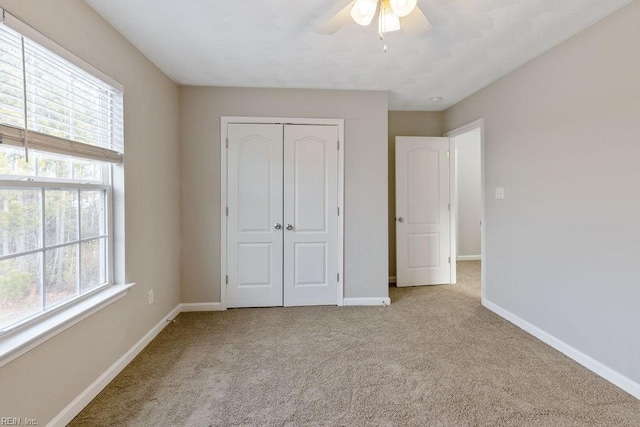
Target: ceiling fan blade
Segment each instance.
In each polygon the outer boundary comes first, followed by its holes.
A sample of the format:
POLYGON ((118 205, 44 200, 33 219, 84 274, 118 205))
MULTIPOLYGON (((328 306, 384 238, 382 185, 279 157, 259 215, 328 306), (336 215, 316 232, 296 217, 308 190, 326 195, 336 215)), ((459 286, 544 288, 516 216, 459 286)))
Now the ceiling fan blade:
POLYGON ((421 8, 417 7, 406 17, 400 18, 402 28, 406 34, 411 36, 423 34, 427 32, 433 27, 431 23, 428 19, 420 9, 421 8))
POLYGON ((324 24, 321 27, 317 28, 315 32, 322 35, 331 35, 335 33, 346 24, 351 21, 351 10, 356 0, 352 0, 349 4, 334 15, 324 24))

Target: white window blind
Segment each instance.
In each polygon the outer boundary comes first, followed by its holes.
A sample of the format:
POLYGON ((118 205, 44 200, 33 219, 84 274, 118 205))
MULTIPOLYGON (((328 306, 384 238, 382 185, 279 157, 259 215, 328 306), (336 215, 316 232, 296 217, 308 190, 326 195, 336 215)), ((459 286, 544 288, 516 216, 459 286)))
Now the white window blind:
POLYGON ((123 96, 122 92, 45 48, 16 32, 4 24, 0 24, 0 131, 3 144, 35 149, 41 151, 115 163, 122 162, 123 140, 123 96))
POLYGON ((7 29, 4 25, 0 25, 0 83, 2 86, 0 93, 0 123, 7 125, 18 127, 24 127, 24 94, 22 64, 22 53, 21 40, 19 35, 7 29))

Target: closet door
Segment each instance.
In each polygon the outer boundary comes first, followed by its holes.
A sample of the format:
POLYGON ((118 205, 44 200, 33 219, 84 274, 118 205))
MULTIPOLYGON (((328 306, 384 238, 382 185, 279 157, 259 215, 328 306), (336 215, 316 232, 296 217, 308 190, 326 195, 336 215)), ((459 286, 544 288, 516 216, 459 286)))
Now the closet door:
POLYGON ((286 125, 284 130, 284 306, 315 305, 332 305, 337 303, 337 276, 338 218, 337 209, 338 187, 338 127, 333 126, 286 125))
POLYGON ((282 229, 283 207, 283 125, 261 124, 228 124, 228 219, 227 223, 228 245, 227 249, 228 263, 227 307, 283 306, 283 233, 282 229))

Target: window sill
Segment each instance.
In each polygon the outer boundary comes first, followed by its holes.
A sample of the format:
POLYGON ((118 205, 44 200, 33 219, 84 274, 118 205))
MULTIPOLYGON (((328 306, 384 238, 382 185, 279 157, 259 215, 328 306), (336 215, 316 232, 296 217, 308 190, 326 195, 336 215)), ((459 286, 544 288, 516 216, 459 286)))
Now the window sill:
POLYGON ((0 338, 0 368, 34 348, 93 314, 125 296, 128 291, 135 283, 130 284, 113 285, 87 298, 52 316, 35 323, 28 327, 10 333, 0 338))

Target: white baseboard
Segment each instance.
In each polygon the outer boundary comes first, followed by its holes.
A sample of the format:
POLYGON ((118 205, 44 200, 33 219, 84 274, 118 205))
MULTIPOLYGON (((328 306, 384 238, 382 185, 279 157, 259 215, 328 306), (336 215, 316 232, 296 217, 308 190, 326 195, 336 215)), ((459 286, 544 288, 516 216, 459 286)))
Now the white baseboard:
POLYGON ((397 277, 395 276, 389 276, 389 282, 390 284, 394 284, 397 283, 397 277))
POLYGON ((636 382, 576 349, 568 344, 553 336, 514 314, 483 298, 482 303, 485 307, 542 341, 564 354, 575 361, 640 400, 640 385, 636 382))
POLYGON ((210 303, 184 303, 180 304, 180 312, 200 312, 219 311, 223 311, 227 309, 219 302, 212 302, 210 303))
POLYGON ((390 305, 390 297, 374 297, 372 298, 344 298, 343 303, 344 306, 385 306, 390 305))
POLYGON ((482 260, 482 256, 480 255, 460 255, 456 257, 457 261, 480 261, 482 260))
POLYGON ((103 373, 55 417, 46 425, 50 427, 61 426, 66 426, 77 415, 143 350, 169 323, 169 321, 173 319, 180 313, 181 309, 179 304, 148 332, 130 349, 103 373))

